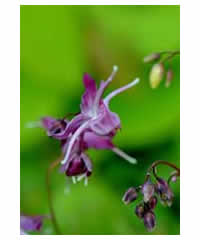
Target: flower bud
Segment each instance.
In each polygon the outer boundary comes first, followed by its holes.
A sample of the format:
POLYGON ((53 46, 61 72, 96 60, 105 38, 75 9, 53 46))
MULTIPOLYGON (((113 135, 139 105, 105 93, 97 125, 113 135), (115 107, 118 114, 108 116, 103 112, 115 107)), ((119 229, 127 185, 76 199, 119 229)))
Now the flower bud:
POLYGON ((169 187, 168 183, 163 179, 159 178, 156 186, 156 190, 160 197, 161 203, 166 206, 171 206, 173 201, 174 195, 172 191, 169 187))
POLYGON ((144 217, 145 209, 144 210, 144 205, 142 204, 140 204, 136 206, 135 210, 135 214, 136 214, 139 219, 140 217, 140 219, 144 217))
POLYGON ((125 193, 122 200, 125 204, 128 204, 136 200, 138 196, 138 194, 135 188, 134 187, 130 187, 125 193))
POLYGON ((165 69, 164 70, 164 65, 161 63, 160 63, 153 65, 153 66, 150 73, 150 84, 151 88, 155 89, 156 88, 158 87, 163 78, 165 69))
POLYGON ((148 231, 152 231, 156 224, 155 214, 151 211, 150 211, 146 213, 145 212, 144 219, 144 224, 148 231))
POLYGON ((154 188, 155 188, 153 183, 149 180, 147 180, 143 185, 141 190, 144 197, 144 201, 145 203, 149 201, 152 196, 153 196, 155 191, 154 188))
POLYGON ((152 197, 151 197, 148 203, 148 207, 152 210, 156 207, 157 203, 157 198, 158 197, 154 196, 152 197))
POLYGON ((173 69, 169 69, 166 74, 166 79, 165 86, 168 88, 171 84, 174 74, 172 70, 173 69))
POLYGON ((144 57, 143 61, 145 62, 143 63, 150 63, 156 60, 159 60, 160 58, 160 54, 158 53, 152 53, 152 54, 145 57, 144 57))

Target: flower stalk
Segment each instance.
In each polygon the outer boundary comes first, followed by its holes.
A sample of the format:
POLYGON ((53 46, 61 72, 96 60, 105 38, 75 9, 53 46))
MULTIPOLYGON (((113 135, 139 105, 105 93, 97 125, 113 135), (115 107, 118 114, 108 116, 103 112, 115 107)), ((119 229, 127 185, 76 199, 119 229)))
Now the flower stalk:
POLYGON ((47 191, 48 197, 48 201, 50 213, 51 218, 54 229, 57 235, 60 235, 61 233, 57 222, 55 213, 53 205, 53 201, 51 189, 51 174, 54 169, 55 168, 59 165, 62 159, 62 157, 59 157, 57 160, 51 163, 47 171, 46 180, 47 191))

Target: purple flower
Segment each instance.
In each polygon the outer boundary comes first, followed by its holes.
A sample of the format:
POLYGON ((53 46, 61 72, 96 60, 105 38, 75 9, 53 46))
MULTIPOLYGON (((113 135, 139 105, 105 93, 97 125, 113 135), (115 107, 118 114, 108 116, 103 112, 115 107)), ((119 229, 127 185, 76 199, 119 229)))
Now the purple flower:
POLYGON ((71 121, 65 120, 58 120, 48 117, 42 118, 42 125, 47 131, 48 136, 61 140, 62 149, 64 156, 62 163, 61 171, 65 172, 67 176, 80 177, 88 177, 92 171, 92 165, 90 160, 85 153, 86 150, 90 148, 101 149, 109 149, 116 153, 116 154, 132 163, 136 163, 135 159, 128 155, 118 148, 112 143, 112 139, 117 134, 117 130, 121 128, 119 116, 115 113, 110 111, 109 106, 110 100, 117 95, 138 83, 140 79, 137 79, 123 87, 120 88, 112 92, 103 99, 103 94, 105 90, 111 82, 117 71, 117 66, 113 66, 113 71, 109 78, 105 81, 101 81, 99 89, 97 89, 95 81, 86 73, 83 77, 83 83, 85 87, 85 92, 82 97, 81 105, 80 106, 81 112, 74 117, 71 121))
POLYGON ((42 222, 44 218, 44 216, 31 216, 21 215, 20 218, 20 233, 21 235, 25 235, 28 233, 26 232, 33 231, 40 231, 40 230, 42 226, 42 222))

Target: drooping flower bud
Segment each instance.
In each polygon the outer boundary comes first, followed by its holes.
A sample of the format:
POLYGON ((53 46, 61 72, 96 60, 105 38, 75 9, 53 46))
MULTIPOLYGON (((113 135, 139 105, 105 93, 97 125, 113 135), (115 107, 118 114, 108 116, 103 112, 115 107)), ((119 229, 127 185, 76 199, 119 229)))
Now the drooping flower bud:
POLYGON ((165 86, 168 88, 171 84, 174 74, 172 70, 173 69, 169 69, 166 74, 166 79, 165 86))
POLYGON ((150 75, 150 84, 151 88, 155 89, 156 88, 158 87, 163 78, 165 69, 164 70, 164 65, 161 63, 157 63, 159 64, 154 64, 151 70, 150 75))
POLYGON ((144 219, 144 224, 148 231, 152 231, 156 224, 155 214, 151 211, 150 211, 146 213, 145 212, 144 219))
POLYGON ((154 196, 152 197, 151 197, 148 203, 148 207, 152 210, 156 207, 157 203, 157 198, 158 197, 154 196))
POLYGON ((154 188, 155 188, 153 183, 149 180, 147 180, 143 185, 141 190, 143 195, 143 198, 145 203, 149 201, 152 196, 153 196, 155 191, 154 188))
POLYGON ((171 206, 173 201, 174 195, 167 182, 163 179, 159 178, 156 185, 156 190, 159 195, 161 202, 163 205, 171 207, 169 206, 171 206))
POLYGON ((145 62, 143 63, 150 63, 156 60, 159 60, 160 58, 160 54, 158 53, 152 53, 152 54, 145 57, 144 57, 143 61, 145 62))
POLYGON ((138 196, 138 194, 135 188, 134 187, 130 187, 125 193, 122 200, 124 203, 124 204, 128 204, 136 200, 138 196))
POLYGON ((135 210, 135 214, 136 214, 138 218, 142 219, 143 218, 145 213, 144 204, 140 204, 136 206, 135 210))

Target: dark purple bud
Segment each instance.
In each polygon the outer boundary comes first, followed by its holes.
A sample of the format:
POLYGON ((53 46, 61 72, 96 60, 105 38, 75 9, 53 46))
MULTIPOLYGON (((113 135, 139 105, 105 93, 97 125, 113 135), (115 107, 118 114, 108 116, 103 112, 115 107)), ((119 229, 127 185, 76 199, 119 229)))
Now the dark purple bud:
POLYGON ((149 210, 150 209, 152 210, 156 207, 157 203, 157 198, 158 197, 155 196, 151 197, 148 203, 149 210))
POLYGON ((155 190, 154 190, 155 188, 153 183, 149 180, 147 180, 143 185, 141 190, 144 197, 144 202, 148 202, 150 199, 154 194, 155 190))
POLYGON ((145 57, 144 57, 143 61, 145 62, 143 63, 150 63, 156 60, 159 60, 160 58, 160 54, 158 53, 152 53, 152 54, 145 57))
POLYGON ((145 212, 144 219, 144 224, 148 231, 152 231, 156 224, 155 214, 151 211, 150 211, 146 213, 145 212))
POLYGON ((134 187, 130 187, 125 193, 122 200, 125 204, 128 204, 136 200, 138 196, 138 194, 135 188, 134 187))
POLYGON ((138 204, 140 205, 137 205, 135 209, 135 213, 137 216, 137 217, 141 218, 140 219, 144 217, 145 209, 144 210, 144 205, 142 204, 138 204))
POLYGON ((156 185, 156 190, 160 198, 162 204, 170 207, 171 206, 173 201, 174 195, 167 182, 163 179, 159 178, 156 185))

